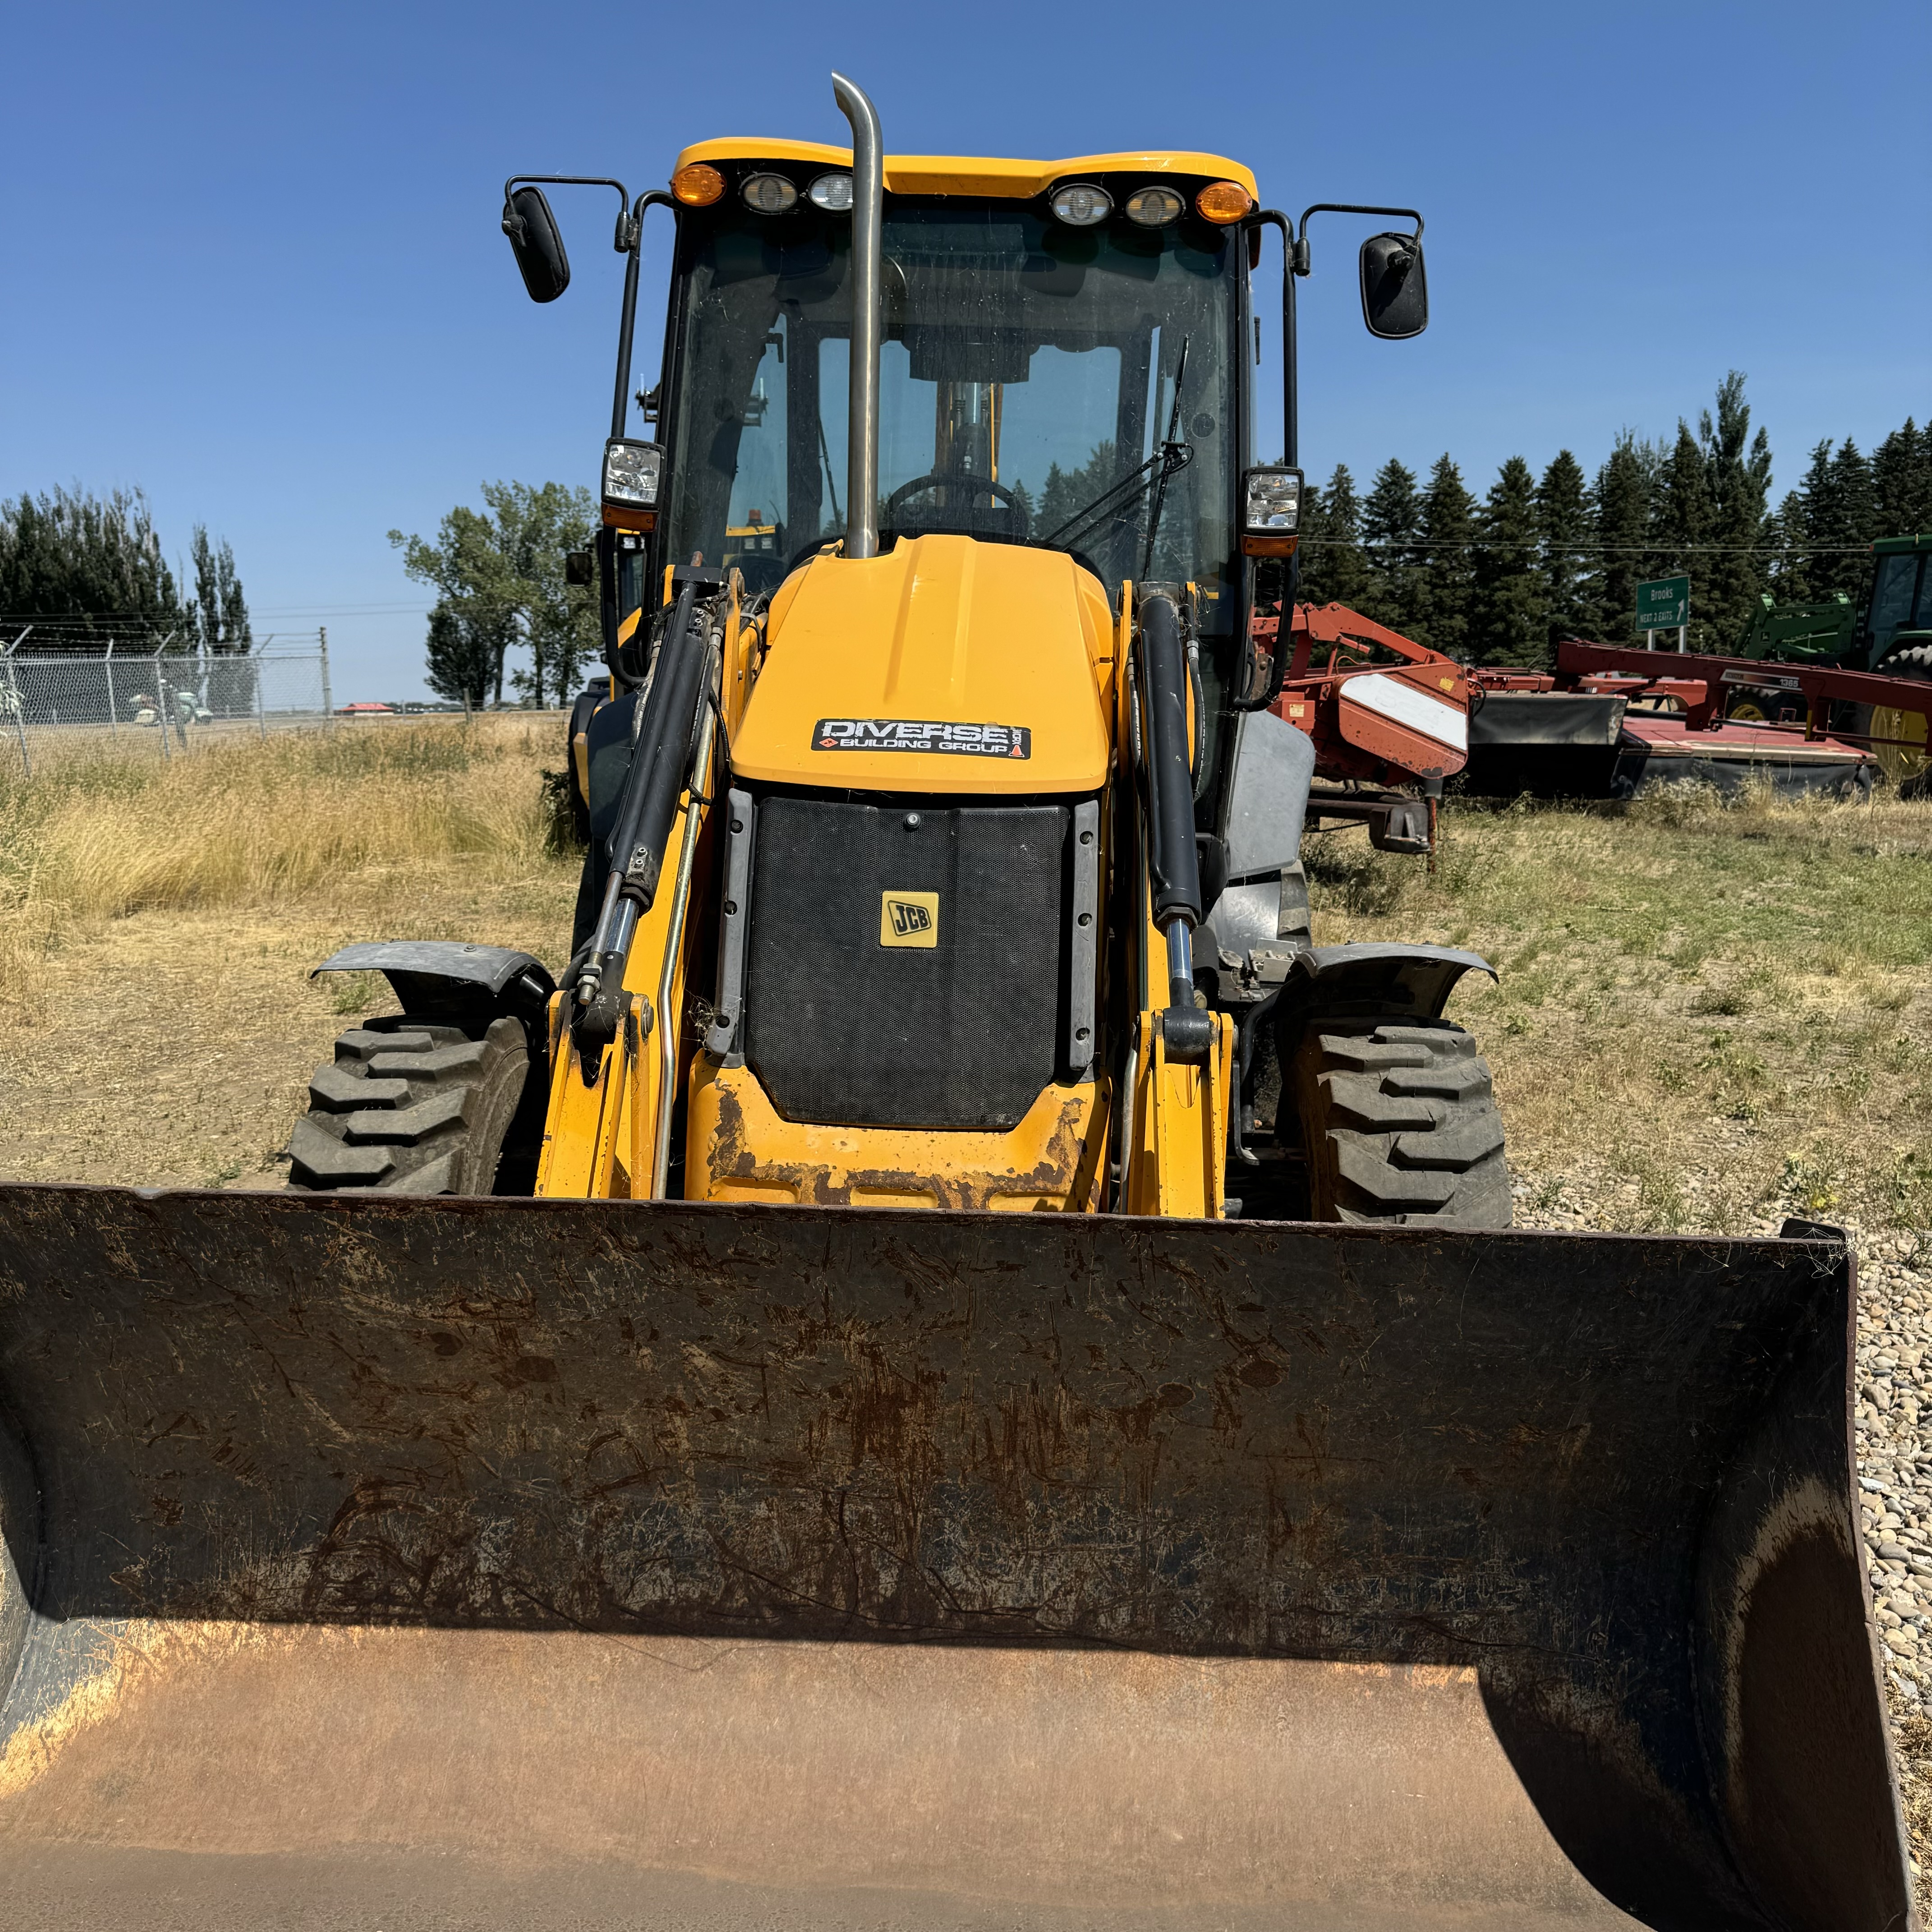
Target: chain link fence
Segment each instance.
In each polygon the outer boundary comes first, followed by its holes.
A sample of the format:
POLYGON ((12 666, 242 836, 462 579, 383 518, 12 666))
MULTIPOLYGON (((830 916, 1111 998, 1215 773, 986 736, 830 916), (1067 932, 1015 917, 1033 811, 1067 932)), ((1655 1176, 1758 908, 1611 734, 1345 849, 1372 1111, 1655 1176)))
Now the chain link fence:
POLYGON ((148 650, 118 644, 93 655, 70 650, 30 655, 27 637, 0 657, 0 744, 18 758, 30 776, 37 752, 112 748, 168 758, 239 736, 329 723, 332 706, 326 632, 316 632, 258 652, 235 655, 148 650))

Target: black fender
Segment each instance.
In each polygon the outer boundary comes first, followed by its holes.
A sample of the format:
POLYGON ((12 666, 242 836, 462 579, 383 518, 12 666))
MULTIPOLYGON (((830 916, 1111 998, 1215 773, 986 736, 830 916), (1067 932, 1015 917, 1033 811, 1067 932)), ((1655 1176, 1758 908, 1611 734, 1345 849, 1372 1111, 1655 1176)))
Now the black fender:
POLYGON ((1280 1062, 1286 1073, 1311 1020, 1360 1017, 1390 1020, 1440 1018, 1450 994, 1464 974, 1474 969, 1497 979, 1496 970, 1484 957, 1466 950, 1429 945, 1364 942, 1304 950, 1298 954, 1274 1001, 1274 1021, 1280 1062))
POLYGON ((479 1037, 498 1017, 514 1017, 524 1024, 533 1069, 548 1060, 547 1008, 556 986, 547 968, 530 954, 502 947, 447 940, 361 942, 343 948, 314 969, 310 976, 328 972, 374 971, 382 973, 406 1012, 414 1017, 458 1026, 473 1037, 479 1037))

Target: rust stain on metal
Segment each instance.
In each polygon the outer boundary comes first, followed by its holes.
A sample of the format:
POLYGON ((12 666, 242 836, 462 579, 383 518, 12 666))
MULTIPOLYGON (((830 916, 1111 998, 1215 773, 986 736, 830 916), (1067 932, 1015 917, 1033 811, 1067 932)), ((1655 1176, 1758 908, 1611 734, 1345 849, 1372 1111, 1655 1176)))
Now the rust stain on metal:
POLYGON ((753 1182, 787 1190, 799 1203, 820 1206, 852 1206, 855 1193, 896 1193, 928 1198, 940 1210, 960 1210, 988 1208, 998 1197, 1036 1196, 1043 1199, 1082 1204, 1090 1197, 1104 1138, 1085 1131, 1094 1110, 1090 1097, 1064 1101, 1046 1149, 1030 1168, 926 1169, 790 1162, 760 1156, 747 1132, 742 1102, 735 1091, 724 1088, 718 1096, 718 1124, 706 1157, 713 1182, 753 1182))

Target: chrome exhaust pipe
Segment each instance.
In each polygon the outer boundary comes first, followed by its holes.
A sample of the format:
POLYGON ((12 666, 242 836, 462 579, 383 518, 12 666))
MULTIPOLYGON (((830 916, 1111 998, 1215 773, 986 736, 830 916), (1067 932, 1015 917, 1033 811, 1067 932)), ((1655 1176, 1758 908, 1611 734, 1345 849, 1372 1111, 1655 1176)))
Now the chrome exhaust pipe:
POLYGON ((881 217, 883 195, 883 148, 879 118, 872 101, 855 83, 836 72, 832 75, 836 102, 850 124, 853 135, 851 280, 853 302, 849 389, 848 518, 844 554, 848 558, 871 558, 878 554, 878 491, 880 418, 879 370, 883 328, 881 217))

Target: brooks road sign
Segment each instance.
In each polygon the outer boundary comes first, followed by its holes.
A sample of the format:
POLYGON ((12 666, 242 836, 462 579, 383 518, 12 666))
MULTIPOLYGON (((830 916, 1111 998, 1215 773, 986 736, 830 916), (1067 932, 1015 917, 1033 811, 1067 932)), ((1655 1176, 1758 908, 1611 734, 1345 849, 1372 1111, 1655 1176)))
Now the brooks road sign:
POLYGON ((1690 580, 1687 574, 1638 584, 1636 589, 1636 629, 1646 632, 1682 627, 1688 624, 1690 580))

